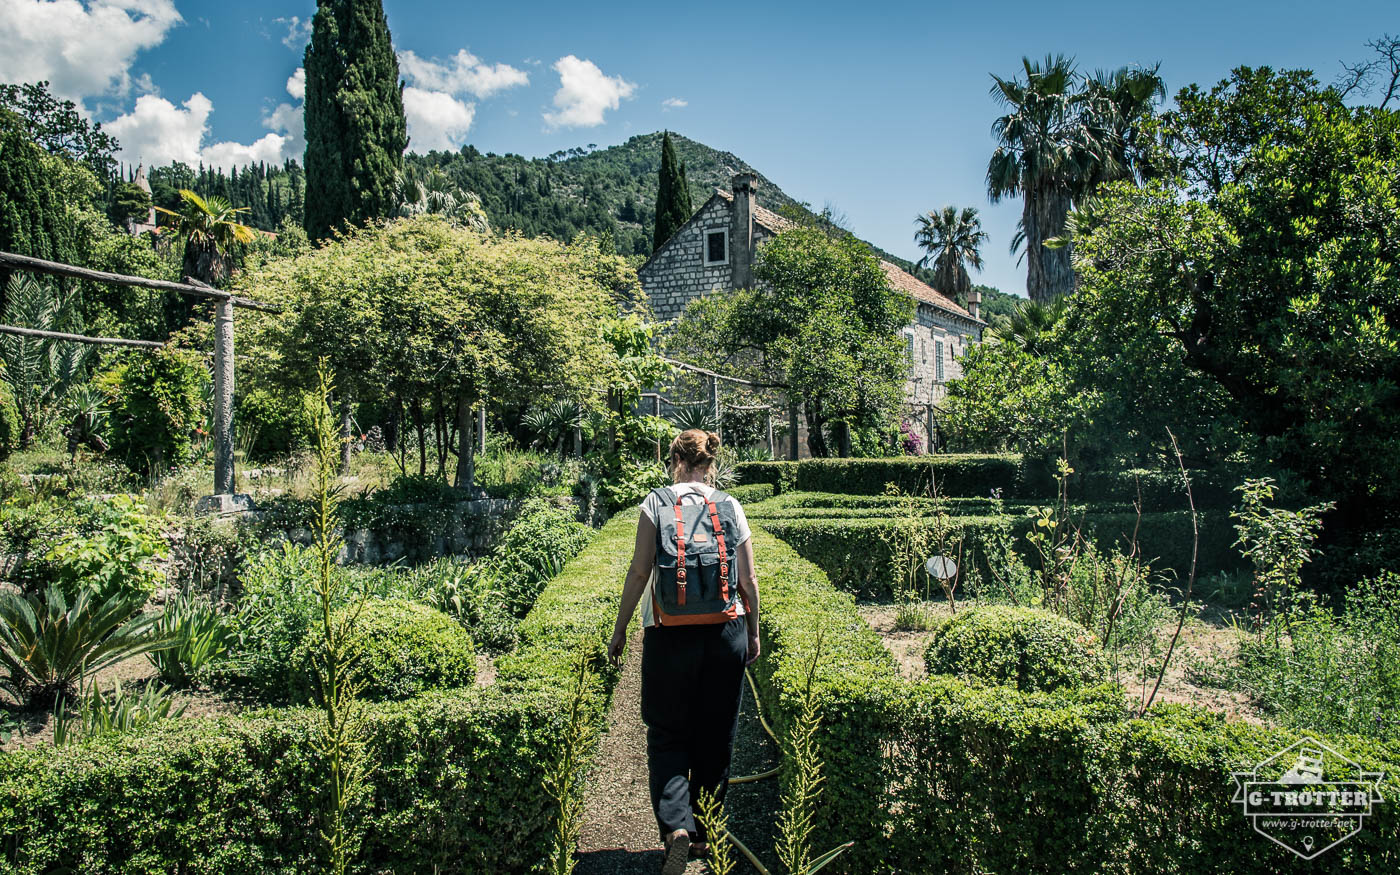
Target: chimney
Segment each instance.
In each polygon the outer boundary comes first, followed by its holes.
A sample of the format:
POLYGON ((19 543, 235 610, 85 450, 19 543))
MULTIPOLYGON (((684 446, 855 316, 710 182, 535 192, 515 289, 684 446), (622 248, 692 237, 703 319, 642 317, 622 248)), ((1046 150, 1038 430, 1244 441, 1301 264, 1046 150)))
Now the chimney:
POLYGON ((733 287, 737 289, 749 288, 753 285, 754 239, 754 209, 756 201, 757 175, 750 172, 740 172, 731 178, 731 189, 733 196, 730 235, 730 259, 733 287))
POLYGON ((974 287, 968 292, 968 310, 972 317, 976 319, 980 319, 980 314, 981 292, 974 287))

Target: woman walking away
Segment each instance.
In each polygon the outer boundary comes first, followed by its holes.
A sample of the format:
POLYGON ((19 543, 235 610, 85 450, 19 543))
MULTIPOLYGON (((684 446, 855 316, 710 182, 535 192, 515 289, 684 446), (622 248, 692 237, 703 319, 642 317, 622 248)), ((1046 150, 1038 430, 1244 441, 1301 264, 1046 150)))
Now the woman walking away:
POLYGON ((742 693, 744 667, 759 656, 758 618, 759 600, 749 528, 740 503, 707 483, 720 440, 714 433, 693 429, 682 432, 670 446, 670 468, 675 485, 655 490, 642 502, 633 556, 608 652, 615 665, 621 661, 628 625, 640 601, 643 632, 641 710, 647 733, 650 796, 664 846, 662 875, 681 875, 690 856, 706 856, 709 838, 696 817, 700 792, 708 792, 721 803, 726 791, 742 693))

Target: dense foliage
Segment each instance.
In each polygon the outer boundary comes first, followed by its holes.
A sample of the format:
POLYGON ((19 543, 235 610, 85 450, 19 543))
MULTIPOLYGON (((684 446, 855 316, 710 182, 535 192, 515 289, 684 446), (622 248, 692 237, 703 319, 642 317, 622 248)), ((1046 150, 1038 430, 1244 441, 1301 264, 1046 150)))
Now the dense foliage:
POLYGON ((150 476, 184 464, 191 458, 193 433, 205 423, 206 408, 204 388, 210 377, 194 353, 174 349, 163 349, 133 356, 100 379, 100 385, 108 399, 113 451, 121 455, 132 469, 150 476))
POLYGON ((786 231, 760 248, 755 274, 762 283, 760 288, 698 298, 688 305, 668 345, 686 359, 750 377, 761 385, 784 385, 790 395, 801 399, 807 421, 809 448, 813 456, 851 455, 853 430, 885 427, 900 400, 906 365, 899 331, 913 319, 913 301, 890 286, 872 251, 854 237, 812 225, 786 231), (837 447, 828 446, 827 433, 834 437, 837 447))
POLYGON ((306 184, 305 225, 311 239, 321 241, 348 223, 351 227, 391 215, 395 204, 394 189, 408 141, 399 70, 381 0, 319 0, 304 61, 305 77, 306 184))
POLYGON ((656 201, 656 218, 652 249, 657 249, 672 237, 675 233, 692 215, 693 205, 685 173, 684 164, 678 161, 669 132, 663 132, 661 163, 656 201))
POLYGON ((944 674, 957 676, 973 684, 988 683, 1008 685, 1022 692, 1074 689, 1106 681, 1107 670, 1094 638, 1083 626, 1041 609, 988 606, 966 610, 941 624, 925 651, 925 665, 930 675, 944 674))

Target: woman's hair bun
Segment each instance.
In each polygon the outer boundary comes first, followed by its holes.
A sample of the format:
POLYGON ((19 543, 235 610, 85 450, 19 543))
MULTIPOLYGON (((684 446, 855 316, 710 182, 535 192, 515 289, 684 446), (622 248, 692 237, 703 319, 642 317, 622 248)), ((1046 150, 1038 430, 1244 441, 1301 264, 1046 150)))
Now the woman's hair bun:
POLYGON ((679 461, 692 468, 710 464, 714 459, 720 447, 720 438, 716 433, 697 429, 689 429, 679 433, 670 445, 670 456, 673 461, 679 461))

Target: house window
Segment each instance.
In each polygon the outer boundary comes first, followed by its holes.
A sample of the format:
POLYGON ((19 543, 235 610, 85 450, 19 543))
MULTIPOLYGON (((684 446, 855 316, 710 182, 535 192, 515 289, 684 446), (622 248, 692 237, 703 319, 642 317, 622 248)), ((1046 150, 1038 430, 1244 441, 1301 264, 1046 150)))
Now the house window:
POLYGON ((928 360, 927 351, 927 345, 926 341, 922 340, 920 342, 920 354, 922 362, 926 364, 928 360))
POLYGON ((944 345, 942 341, 935 341, 935 378, 937 382, 941 383, 945 381, 944 366, 944 345))
POLYGON ((705 258, 706 264, 719 264, 727 261, 727 236, 724 230, 710 232, 706 235, 705 258))
POLYGON ((906 358, 908 362, 912 365, 914 361, 914 355, 913 351, 914 341, 912 334, 904 334, 906 358))

